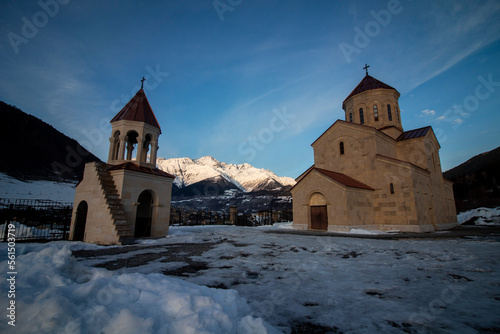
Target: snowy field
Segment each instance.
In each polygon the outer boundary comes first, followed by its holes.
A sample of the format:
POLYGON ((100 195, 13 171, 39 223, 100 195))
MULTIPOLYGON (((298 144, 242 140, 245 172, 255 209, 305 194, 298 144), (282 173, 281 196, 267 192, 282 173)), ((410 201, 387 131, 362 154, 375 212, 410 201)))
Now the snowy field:
POLYGON ((76 188, 76 183, 67 183, 52 181, 31 181, 25 182, 11 177, 0 172, 0 198, 17 199, 49 199, 54 201, 67 202, 73 202, 74 200, 76 188))
MULTIPOLYGON (((479 333, 500 331, 500 241, 498 237, 477 237, 453 239, 421 239, 387 240, 311 236, 269 233, 274 230, 290 227, 287 223, 271 227, 252 228, 228 226, 172 227, 168 237, 155 240, 142 240, 138 246, 104 247, 75 242, 55 242, 44 244, 17 244, 16 311, 16 328, 9 326, 5 317, 0 323, 0 333, 289 333, 307 329, 311 332, 354 333, 479 333)), ((0 283, 2 305, 7 305, 8 282, 4 279, 0 283)), ((0 269, 5 275, 8 271, 6 260, 1 262, 0 269)), ((2 245, 1 257, 7 259, 6 245, 2 245)), ((486 210, 493 218, 496 212, 486 210)))

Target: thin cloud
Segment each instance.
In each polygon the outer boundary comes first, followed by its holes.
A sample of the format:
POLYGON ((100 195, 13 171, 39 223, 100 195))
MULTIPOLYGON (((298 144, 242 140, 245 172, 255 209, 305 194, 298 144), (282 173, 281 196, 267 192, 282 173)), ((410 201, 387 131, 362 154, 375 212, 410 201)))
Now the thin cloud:
POLYGON ((444 15, 445 8, 440 8, 440 4, 436 2, 436 6, 429 14, 440 18, 432 21, 441 23, 427 29, 434 31, 432 38, 426 46, 420 50, 418 57, 423 57, 413 69, 413 73, 423 73, 419 76, 414 76, 415 81, 408 86, 408 92, 418 87, 453 67, 467 57, 488 45, 500 39, 500 25, 495 21, 500 12, 500 3, 494 1, 490 1, 485 4, 473 3, 468 4, 467 8, 461 7, 455 9, 453 15, 444 15), (487 33, 484 33, 484 25, 488 25, 487 33), (479 35, 478 31, 483 31, 479 35), (427 59, 427 61, 422 61, 422 59, 427 59))
POLYGON ((424 116, 435 115, 435 110, 430 109, 426 109, 421 111, 421 115, 419 116, 423 117, 424 116))

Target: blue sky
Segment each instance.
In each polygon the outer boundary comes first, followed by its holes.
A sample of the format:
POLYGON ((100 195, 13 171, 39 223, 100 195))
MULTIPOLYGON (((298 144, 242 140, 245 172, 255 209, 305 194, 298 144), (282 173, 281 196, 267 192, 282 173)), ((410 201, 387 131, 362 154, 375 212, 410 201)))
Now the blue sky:
POLYGON ((13 2, 0 0, 0 99, 42 119, 67 135, 76 139, 103 160, 107 160, 110 131, 109 121, 139 89, 141 77, 146 76, 145 92, 162 128, 159 146, 159 158, 186 157, 197 158, 208 155, 229 163, 249 163, 257 167, 270 169, 281 176, 297 177, 313 163, 313 150, 310 144, 337 119, 343 119, 342 102, 364 76, 363 64, 370 64, 370 75, 396 88, 402 94, 399 101, 405 131, 431 124, 441 144, 441 160, 444 171, 477 154, 500 146, 500 1, 328 1, 324 0, 256 1, 246 0, 146 1, 86 1, 50 0, 13 2))

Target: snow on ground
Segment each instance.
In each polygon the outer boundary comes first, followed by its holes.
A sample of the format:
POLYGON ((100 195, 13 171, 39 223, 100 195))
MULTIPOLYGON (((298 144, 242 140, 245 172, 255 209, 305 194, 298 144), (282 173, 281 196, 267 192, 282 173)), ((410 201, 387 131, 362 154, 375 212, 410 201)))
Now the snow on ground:
POLYGON ((0 173, 0 198, 19 199, 47 199, 64 202, 73 202, 75 194, 76 184, 74 183, 69 183, 50 181, 27 181, 27 182, 16 179, 2 173, 0 173))
POLYGON ((246 299, 258 315, 285 331, 294 323, 309 322, 333 328, 345 333, 401 333, 405 331, 422 333, 449 332, 473 333, 490 328, 500 329, 500 318, 497 313, 500 306, 500 250, 498 240, 437 239, 433 240, 380 240, 290 235, 262 233, 270 228, 211 227, 173 228, 170 240, 177 242, 184 240, 206 242, 228 239, 195 259, 208 263, 208 269, 189 276, 186 280, 198 284, 235 289, 246 299))
POLYGON ((487 208, 481 207, 483 208, 479 208, 460 213, 457 217, 458 219, 458 223, 462 224, 466 223, 472 219, 475 219, 474 225, 500 225, 500 207, 495 208, 491 209, 492 208, 487 208))
MULTIPOLYGON (((313 326, 339 333, 475 333, 500 331, 500 239, 496 237, 477 237, 449 239, 414 239, 386 240, 271 233, 290 229, 290 223, 261 227, 209 226, 171 227, 169 237, 155 240, 145 239, 135 246, 104 247, 74 242, 56 242, 45 244, 17 244, 17 262, 16 301, 18 316, 15 330, 0 320, 1 333, 83 333, 92 332, 115 333, 263 333, 277 330, 288 333, 299 326, 313 326), (99 253, 76 259, 70 255, 73 249, 91 249, 99 253), (113 263, 114 271, 94 267, 113 263), (103 255, 108 250, 120 250, 121 254, 103 255), (199 266, 195 271, 187 270, 194 262, 199 266), (190 250, 204 247, 203 251, 195 254, 190 250), (166 276, 164 272, 177 273, 178 277, 166 276)), ((1 291, 8 291, 7 280, 1 280, 1 291)), ((0 271, 8 273, 6 261, 1 261, 0 271)), ((6 293, 0 293, 1 305, 6 305, 6 293)), ((7 259, 6 247, 1 247, 0 256, 7 259)), ((485 210, 495 216, 493 210, 485 210)))
MULTIPOLYGON (((0 332, 5 333, 202 333, 276 333, 278 332, 259 318, 253 317, 251 309, 235 290, 212 289, 160 274, 118 274, 102 269, 92 268, 78 262, 72 256, 71 249, 82 248, 81 243, 55 242, 47 244, 17 244, 16 311, 16 327, 9 326, 5 317, 0 323, 0 332)), ((8 305, 6 293, 9 289, 8 282, 4 279, 0 282, 2 305, 8 305)), ((9 272, 6 261, 1 261, 0 270, 4 273, 9 272)), ((2 257, 7 260, 6 247, 2 247, 2 257)), ((96 250, 97 246, 83 246, 96 250)))

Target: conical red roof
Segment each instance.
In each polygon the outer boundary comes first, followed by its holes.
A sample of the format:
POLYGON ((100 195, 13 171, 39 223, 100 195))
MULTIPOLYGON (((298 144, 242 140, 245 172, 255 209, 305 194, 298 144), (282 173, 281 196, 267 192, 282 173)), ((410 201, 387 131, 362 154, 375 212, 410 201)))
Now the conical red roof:
POLYGON ((111 123, 122 120, 125 120, 143 122, 149 124, 160 129, 159 123, 156 118, 146 97, 144 90, 141 88, 136 94, 122 109, 111 121, 111 123))
POLYGON ((350 98, 355 95, 356 95, 365 91, 382 88, 385 89, 391 89, 397 91, 396 89, 378 80, 367 74, 366 75, 362 80, 343 102, 343 104, 350 98))

